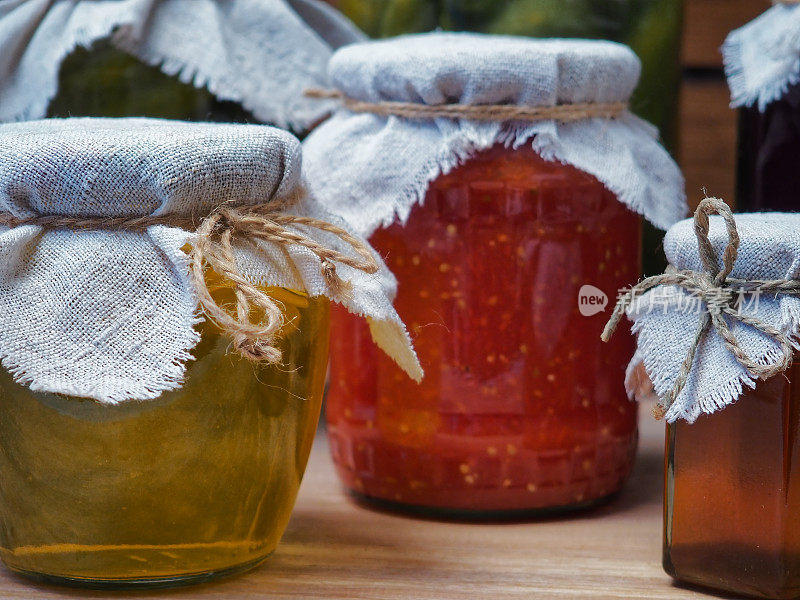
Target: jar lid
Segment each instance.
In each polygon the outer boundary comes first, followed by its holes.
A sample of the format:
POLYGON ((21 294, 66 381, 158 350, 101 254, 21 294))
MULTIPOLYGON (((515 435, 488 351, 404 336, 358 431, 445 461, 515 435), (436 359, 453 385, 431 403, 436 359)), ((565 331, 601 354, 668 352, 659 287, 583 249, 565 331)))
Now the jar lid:
POLYGON ((298 139, 282 129, 257 125, 233 125, 217 123, 193 124, 178 121, 140 118, 122 119, 73 118, 10 123, 0 127, 0 203, 21 215, 31 213, 112 217, 170 213, 203 215, 223 202, 235 205, 250 204, 291 194, 301 183, 301 148, 298 139))
MULTIPOLYGON (((730 278, 752 280, 783 279, 796 279, 800 274, 800 213, 787 213, 770 212, 766 213, 739 213, 734 215, 736 226, 739 236, 738 254, 730 274, 730 278)), ((703 267, 697 241, 694 219, 686 219, 675 224, 665 235, 663 245, 667 260, 678 269, 701 271, 703 267)), ((712 215, 709 219, 710 223, 708 237, 716 255, 721 257, 729 240, 723 217, 712 215)))
POLYGON ((530 106, 548 106, 571 103, 627 101, 637 84, 641 68, 640 61, 630 48, 616 42, 563 39, 538 39, 508 36, 492 36, 470 33, 419 34, 349 45, 334 54, 329 66, 331 83, 350 97, 366 101, 394 100, 438 105, 456 102, 474 104, 520 104, 530 106))
POLYGON ((639 78, 640 62, 631 49, 613 42, 577 40, 546 40, 467 33, 436 32, 350 45, 335 52, 328 70, 335 89, 317 95, 340 95, 343 104, 333 117, 316 128, 304 142, 306 173, 314 192, 324 205, 342 216, 364 235, 398 220, 404 223, 414 205, 424 200, 429 182, 481 151, 499 143, 514 148, 529 144, 543 159, 567 163, 597 178, 627 206, 664 230, 687 214, 683 178, 676 164, 657 141, 657 130, 627 111, 627 102, 639 78))
POLYGON ((800 328, 800 213, 760 213, 732 215, 720 200, 702 201, 695 220, 681 221, 668 231, 664 241, 665 252, 671 266, 665 275, 648 278, 636 286, 643 292, 627 298, 616 310, 627 306, 639 347, 629 369, 629 390, 635 383, 636 366, 643 364, 663 405, 668 422, 682 418, 692 423, 701 413, 712 413, 736 401, 745 388, 753 388, 758 380, 774 375, 788 367, 800 328), (726 216, 709 216, 706 235, 702 212, 709 212, 713 208, 726 216))
POLYGON ((397 287, 394 278, 371 248, 309 196, 302 185, 300 144, 292 135, 271 127, 252 125, 196 124, 146 119, 63 119, 0 125, 0 360, 17 381, 35 390, 91 398, 104 403, 150 399, 182 386, 186 363, 200 337, 195 327, 205 316, 231 335, 233 347, 252 360, 278 362, 280 357, 273 342, 281 327, 280 308, 258 287, 277 286, 325 296, 368 318, 375 341, 415 379, 422 375, 407 332, 391 303, 397 287), (209 267, 228 280, 247 309, 233 314, 215 303, 206 286, 204 272, 209 267), (264 319, 250 321, 251 314, 264 313, 264 319))

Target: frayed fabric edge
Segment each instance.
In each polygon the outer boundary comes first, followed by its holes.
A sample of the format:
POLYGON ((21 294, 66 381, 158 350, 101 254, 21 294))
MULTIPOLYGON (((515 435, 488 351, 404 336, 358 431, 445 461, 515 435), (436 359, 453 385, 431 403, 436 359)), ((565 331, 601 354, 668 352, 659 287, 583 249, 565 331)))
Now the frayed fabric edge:
MULTIPOLYGON (((722 385, 692 400, 683 391, 664 415, 666 423, 673 423, 681 419, 693 424, 701 414, 711 414, 736 402, 746 388, 754 390, 757 380, 744 370, 740 370, 735 377, 722 385)), ((637 339, 637 348, 626 372, 626 389, 628 389, 627 373, 631 371, 639 364, 643 364, 646 372, 651 379, 655 391, 659 398, 663 398, 672 387, 675 379, 664 373, 659 374, 653 359, 656 354, 654 347, 655 342, 648 336, 642 332, 643 322, 633 322, 631 330, 637 339)), ((793 321, 784 323, 795 349, 800 349, 800 311, 791 309, 793 321)), ((774 346, 757 358, 756 363, 767 364, 780 360, 781 355, 780 349, 774 346)))
POLYGON ((7 122, 25 121, 41 119, 45 117, 50 104, 58 92, 58 75, 63 61, 79 47, 88 49, 98 40, 110 37, 115 28, 119 26, 120 19, 117 15, 100 20, 90 26, 76 30, 73 37, 60 47, 56 55, 56 60, 50 73, 49 65, 45 67, 41 82, 43 89, 36 92, 36 97, 25 103, 24 107, 15 113, 1 117, 0 121, 7 122))
MULTIPOLYGON (((206 89, 219 100, 237 103, 262 122, 272 124, 283 129, 294 131, 306 131, 314 123, 332 113, 336 106, 333 101, 327 100, 308 102, 308 114, 303 116, 299 113, 293 116, 287 108, 287 102, 279 100, 260 106, 239 92, 235 81, 225 77, 216 77, 204 69, 202 65, 192 64, 164 53, 142 48, 141 41, 129 34, 129 29, 123 28, 114 34, 112 41, 115 47, 134 56, 149 66, 157 68, 166 75, 177 78, 181 82, 197 89, 206 89)), ((263 95, 261 100, 268 99, 269 95, 263 95)))
MULTIPOLYGON (((148 231, 147 235, 155 246, 168 257, 173 266, 174 274, 181 283, 183 300, 188 305, 194 306, 195 310, 186 314, 180 329, 186 334, 174 344, 178 348, 159 379, 147 383, 129 384, 110 393, 107 389, 88 388, 82 383, 77 384, 61 382, 44 381, 42 376, 32 375, 28 369, 16 361, 12 360, 10 353, 2 348, 4 343, 0 342, 0 363, 9 373, 15 382, 28 387, 35 392, 61 394, 93 400, 104 405, 117 405, 124 402, 147 401, 159 398, 163 393, 180 389, 184 384, 188 361, 195 360, 192 351, 200 341, 201 336, 196 326, 205 321, 205 317, 201 313, 196 295, 189 280, 190 258, 177 247, 168 251, 157 238, 152 237, 153 231, 148 231)), ((153 229, 157 235, 158 230, 169 228, 156 225, 153 229)), ((42 230, 37 227, 34 233, 38 233, 42 230)))
POLYGON ((50 104, 58 92, 58 74, 65 59, 79 47, 89 49, 97 40, 109 39, 115 48, 132 55, 149 66, 157 68, 163 73, 197 89, 206 89, 218 99, 239 103, 261 121, 296 131, 306 131, 311 125, 334 111, 336 104, 328 100, 310 102, 306 100, 308 108, 295 114, 288 110, 286 102, 276 101, 264 106, 256 106, 252 98, 246 98, 238 92, 234 81, 216 78, 204 70, 201 65, 193 65, 168 55, 141 49, 141 41, 134 35, 133 28, 127 23, 133 20, 128 16, 113 15, 76 31, 71 39, 64 43, 57 52, 54 63, 46 66, 40 84, 40 88, 35 97, 27 98, 20 110, 0 117, 0 121, 9 122, 34 120, 44 118, 50 104))
MULTIPOLYGON (((436 158, 427 163, 404 189, 402 198, 397 201, 392 212, 384 216, 376 218, 368 224, 363 233, 367 238, 379 228, 385 228, 397 222, 405 225, 414 206, 423 205, 429 184, 440 176, 447 174, 473 157, 479 152, 487 149, 496 144, 502 144, 508 148, 517 148, 530 143, 533 150, 545 160, 572 166, 585 171, 596 178, 626 206, 649 221, 659 229, 665 230, 687 215, 683 214, 663 219, 656 215, 649 215, 644 202, 632 192, 614 184, 601 173, 595 173, 588 170, 583 166, 574 164, 567 160, 561 147, 550 136, 524 128, 528 131, 522 132, 517 128, 500 128, 490 136, 473 137, 469 131, 454 139, 445 140, 443 144, 444 148, 438 152, 436 158)), ((685 191, 679 200, 685 205, 686 200, 685 191)), ((657 130, 651 126, 650 134, 657 135, 657 130)), ((629 115, 639 123, 639 118, 629 115)), ((641 121, 642 125, 650 125, 641 121)))
MULTIPOLYGON (((800 40, 798 40, 797 47, 798 56, 783 76, 760 88, 748 88, 747 70, 745 69, 743 56, 744 42, 741 38, 745 35, 745 28, 754 25, 754 21, 742 28, 735 30, 728 35, 720 49, 722 56, 724 69, 731 96, 730 108, 751 107, 757 104, 759 112, 764 112, 770 104, 781 99, 786 93, 790 87, 800 82, 800 40)), ((783 6, 775 6, 756 19, 770 18, 770 12, 777 10, 788 10, 783 6)), ((788 8, 792 10, 800 10, 800 6, 788 8)))

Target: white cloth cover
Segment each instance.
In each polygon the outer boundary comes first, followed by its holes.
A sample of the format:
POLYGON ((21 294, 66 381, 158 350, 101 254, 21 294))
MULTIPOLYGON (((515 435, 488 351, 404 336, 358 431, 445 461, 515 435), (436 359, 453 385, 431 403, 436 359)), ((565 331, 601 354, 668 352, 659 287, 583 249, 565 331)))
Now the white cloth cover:
MULTIPOLYGON (((695 335, 704 306, 691 302, 689 294, 681 289, 672 286, 652 290, 641 296, 628 312, 638 339, 638 349, 629 369, 629 393, 635 384, 631 375, 642 361, 658 395, 662 397, 671 390, 695 335)), ((749 280, 795 279, 800 277, 800 214, 778 213, 736 214, 736 221, 741 240, 738 257, 730 277, 749 280)), ((709 329, 699 346, 687 384, 664 418, 670 423, 682 418, 692 423, 701 413, 711 413, 736 401, 745 387, 752 388, 756 382, 726 348, 720 336, 709 329)), ((743 297, 740 306, 742 314, 754 316, 788 333, 796 343, 800 320, 800 298, 764 294, 743 297)), ((669 262, 679 269, 703 270, 695 237, 693 220, 683 220, 665 234, 664 247, 669 262)), ((753 359, 764 364, 774 362, 780 355, 779 345, 759 332, 733 319, 727 319, 731 329, 744 351, 753 359)), ((711 216, 709 237, 720 259, 727 242, 727 234, 721 217, 711 216)))
MULTIPOLYGON (((145 232, 45 230, 35 225, 0 229, 0 359, 16 380, 35 390, 86 397, 111 404, 130 399, 151 399, 181 386, 187 360, 200 335, 193 329, 199 318, 196 295, 189 276, 189 258, 181 249, 194 234, 169 226, 152 226, 145 232)), ((198 124, 146 119, 63 119, 0 125, 0 209, 20 217, 36 215, 128 216, 174 214, 206 214, 221 204, 244 205, 265 202, 293 193, 301 183, 301 151, 298 139, 273 127, 253 125, 198 124)), ((337 265, 341 278, 353 284, 353 299, 345 304, 350 311, 368 317, 376 342, 416 379, 421 371, 404 327, 391 304, 397 282, 381 262, 381 270, 373 276, 344 265, 337 265)), ((236 248, 242 274, 254 283, 306 290, 311 296, 330 295, 315 255, 301 247, 258 243, 260 252, 243 244, 236 248)), ((348 245, 335 235, 296 225, 294 229, 340 252, 355 255, 348 245)), ((310 197, 288 211, 344 225, 310 197)))
POLYGON ((800 81, 800 4, 777 4, 746 25, 730 33, 722 46, 723 59, 731 94, 733 107, 758 105, 759 110, 763 112, 770 103, 780 99, 790 86, 800 81))
MULTIPOLYGON (((320 201, 352 223, 360 233, 368 236, 378 227, 406 220, 412 207, 423 200, 429 183, 479 151, 500 142, 515 148, 529 143, 543 158, 568 163, 597 177, 628 206, 664 230, 687 214, 682 174, 658 141, 656 129, 628 112, 613 120, 597 118, 567 123, 552 121, 503 123, 444 118, 416 120, 352 112, 342 109, 313 131, 303 144, 307 177, 320 201)), ((333 85, 348 97, 367 102, 396 101, 434 105, 454 103, 546 106, 562 103, 627 102, 638 80, 641 65, 633 52, 622 44, 575 40, 544 40, 462 33, 431 33, 352 45, 335 52, 328 70, 333 85)))
POLYGON ((302 96, 305 88, 326 83, 326 66, 335 47, 365 38, 344 16, 318 0, 93 0, 7 0, 0 3, 0 122, 43 118, 57 90, 59 68, 64 58, 78 46, 87 47, 99 39, 110 38, 114 45, 186 83, 208 88, 218 99, 239 102, 259 120, 303 131, 331 110, 330 104, 314 102, 302 96))

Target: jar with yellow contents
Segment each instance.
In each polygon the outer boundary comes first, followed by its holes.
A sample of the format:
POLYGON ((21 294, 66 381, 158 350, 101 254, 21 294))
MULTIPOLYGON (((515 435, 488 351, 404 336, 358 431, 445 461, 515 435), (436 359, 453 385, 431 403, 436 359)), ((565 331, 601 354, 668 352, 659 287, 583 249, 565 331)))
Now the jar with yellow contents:
POLYGON ((328 215, 302 191, 299 144, 290 134, 263 126, 194 124, 142 119, 66 119, 0 126, 0 248, 4 263, 0 279, 0 352, 4 368, 0 372, 0 558, 14 571, 52 581, 98 587, 168 586, 205 580, 255 566, 274 550, 289 519, 314 436, 324 385, 328 347, 328 306, 332 299, 369 318, 380 346, 399 349, 393 355, 416 376, 420 375, 403 326, 390 304, 393 278, 363 240, 325 219, 328 215))

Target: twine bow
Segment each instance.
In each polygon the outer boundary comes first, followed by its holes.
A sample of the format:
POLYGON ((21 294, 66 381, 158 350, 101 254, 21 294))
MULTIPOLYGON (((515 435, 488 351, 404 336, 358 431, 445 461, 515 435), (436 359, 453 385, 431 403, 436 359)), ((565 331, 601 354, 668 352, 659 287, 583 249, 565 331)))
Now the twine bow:
POLYGON ((195 231, 190 250, 191 267, 190 276, 202 310, 208 318, 233 339, 233 347, 245 358, 270 364, 281 362, 281 351, 275 346, 277 336, 284 324, 283 311, 276 301, 244 277, 237 265, 233 243, 267 242, 281 246, 300 246, 312 252, 320 261, 322 275, 335 298, 347 298, 351 292, 349 283, 342 280, 336 271, 336 262, 372 274, 380 268, 367 245, 344 229, 318 219, 283 213, 285 209, 298 201, 302 192, 288 199, 247 206, 231 207, 223 205, 207 216, 196 226, 196 218, 175 215, 132 217, 75 217, 56 215, 41 215, 20 218, 8 213, 0 213, 0 225, 15 227, 27 225, 76 230, 142 230, 155 225, 165 225, 195 231), (236 299, 235 313, 231 313, 214 300, 206 282, 206 271, 208 267, 232 283, 236 299), (291 225, 299 225, 331 233, 350 245, 358 257, 352 257, 327 247, 300 233, 287 228, 291 225))
POLYGON ((724 201, 714 198, 706 198, 699 205, 694 216, 694 225, 701 261, 706 272, 671 269, 660 275, 649 277, 627 290, 619 299, 601 337, 606 343, 611 338, 617 326, 636 296, 660 286, 679 286, 705 303, 706 309, 702 314, 691 345, 672 388, 653 411, 656 418, 662 418, 686 385, 699 344, 710 328, 720 335, 726 347, 753 378, 764 380, 786 370, 791 365, 793 352, 791 340, 787 335, 760 319, 743 314, 733 306, 739 294, 757 291, 796 295, 800 293, 800 280, 742 280, 729 277, 737 258, 740 240, 733 214, 724 201), (726 317, 754 328, 777 342, 781 352, 780 358, 773 363, 763 364, 750 359, 731 331, 726 317), (716 254, 708 236, 709 228, 709 216, 716 212, 724 218, 729 240, 722 257, 723 265, 720 269, 716 254))

